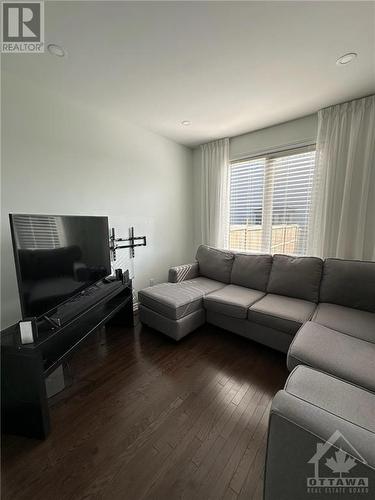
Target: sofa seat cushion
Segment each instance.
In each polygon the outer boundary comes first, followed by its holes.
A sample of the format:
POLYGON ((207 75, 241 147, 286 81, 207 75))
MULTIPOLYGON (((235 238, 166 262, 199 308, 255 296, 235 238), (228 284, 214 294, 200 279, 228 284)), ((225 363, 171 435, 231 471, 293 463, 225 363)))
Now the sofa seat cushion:
POLYGON ((290 375, 285 385, 284 390, 289 394, 324 410, 345 420, 361 427, 375 434, 375 395, 361 388, 306 366, 299 366, 290 375))
POLYGON ((317 308, 313 317, 313 321, 327 327, 352 336, 375 343, 375 313, 360 310, 328 303, 320 303, 317 308))
POLYGON ((304 324, 295 337, 291 345, 288 353, 287 364, 290 370, 301 364, 313 367, 338 377, 375 392, 375 344, 333 330, 313 322, 308 322, 304 324))
POLYGON ((295 334, 304 322, 309 320, 312 316, 316 307, 316 304, 308 301, 274 294, 268 294, 251 306, 248 312, 248 318, 250 321, 282 331, 291 335, 295 334))
POLYGON ((227 286, 209 294, 204 297, 204 307, 208 310, 236 318, 246 319, 249 307, 265 295, 263 292, 235 285, 227 285, 227 286))
POLYGON ((219 289, 225 286, 224 284, 204 277, 199 277, 192 280, 188 280, 177 283, 164 283, 141 290, 138 294, 139 300, 141 304, 162 315, 174 320, 182 318, 203 307, 203 296, 209 293, 219 289))

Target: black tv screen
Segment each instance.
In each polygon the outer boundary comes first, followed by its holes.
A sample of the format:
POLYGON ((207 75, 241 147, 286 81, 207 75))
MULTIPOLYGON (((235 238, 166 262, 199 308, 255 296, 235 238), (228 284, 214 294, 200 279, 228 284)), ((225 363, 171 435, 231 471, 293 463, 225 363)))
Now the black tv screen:
POLYGON ((23 318, 41 316, 58 305, 94 283, 111 274, 108 221, 108 217, 84 216, 40 215, 10 214, 10 222, 21 306, 23 318))

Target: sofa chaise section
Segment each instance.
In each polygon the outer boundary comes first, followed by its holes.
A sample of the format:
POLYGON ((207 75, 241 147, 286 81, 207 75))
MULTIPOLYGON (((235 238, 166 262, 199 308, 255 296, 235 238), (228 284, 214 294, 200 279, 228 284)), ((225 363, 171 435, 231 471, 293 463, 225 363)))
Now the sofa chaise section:
MULTIPOLYGON (((305 366, 298 366, 291 374, 283 390, 278 392, 273 401, 270 413, 264 485, 264 500, 306 500, 316 496, 320 498, 319 492, 312 493, 308 488, 315 488, 320 477, 336 478, 357 477, 367 478, 371 489, 375 481, 375 394, 354 385, 305 366), (326 461, 332 456, 334 464, 337 454, 344 453, 344 462, 349 458, 354 459, 353 473, 339 476, 327 467, 326 461)), ((339 494, 331 493, 331 498, 357 498, 356 494, 346 489, 339 494)), ((324 487, 321 494, 326 497, 324 487)))
POLYGON ((140 319, 142 323, 158 330, 177 341, 206 322, 206 316, 203 307, 203 297, 222 288, 230 281, 233 253, 222 251, 201 246, 197 252, 197 262, 176 267, 169 269, 169 280, 173 282, 164 283, 141 290, 138 294, 140 319))
POLYGON ((139 310, 141 321, 146 324, 179 341, 184 336, 205 323, 205 314, 203 308, 203 298, 205 294, 219 289, 225 286, 223 283, 203 277, 197 277, 197 278, 176 283, 164 283, 141 290, 138 295, 140 303, 139 310))
POLYGON ((151 309, 140 304, 139 309, 139 316, 142 323, 156 330, 177 341, 181 339, 204 324, 206 320, 205 311, 201 308, 190 314, 177 320, 173 320, 164 316, 156 312, 151 309))
POLYGON ((198 277, 192 280, 188 280, 178 283, 164 283, 147 288, 139 292, 139 296, 142 306, 146 307, 173 320, 178 320, 202 308, 204 295, 219 289, 225 286, 223 283, 203 277, 198 277))

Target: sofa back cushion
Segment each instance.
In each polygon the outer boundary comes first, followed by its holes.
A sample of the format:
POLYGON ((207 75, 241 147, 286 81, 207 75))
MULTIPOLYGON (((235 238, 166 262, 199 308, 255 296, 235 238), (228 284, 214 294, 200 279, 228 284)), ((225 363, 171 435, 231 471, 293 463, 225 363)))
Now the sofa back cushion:
POLYGON ((234 255, 228 251, 221 250, 204 245, 202 245, 197 249, 196 259, 199 265, 199 274, 208 278, 226 283, 230 283, 231 274, 234 255))
POLYGON ((314 302, 318 302, 319 298, 319 291, 322 272, 323 261, 319 258, 313 257, 295 257, 277 254, 273 256, 273 261, 269 280, 266 292, 270 293, 288 296, 314 302))
POLYGON ((270 272, 272 264, 272 255, 260 255, 240 253, 235 253, 231 276, 231 283, 237 285, 266 292, 270 272))
POLYGON ((325 260, 323 268, 323 275, 320 292, 320 302, 327 302, 363 310, 371 312, 375 312, 375 262, 347 260, 329 258, 325 260))

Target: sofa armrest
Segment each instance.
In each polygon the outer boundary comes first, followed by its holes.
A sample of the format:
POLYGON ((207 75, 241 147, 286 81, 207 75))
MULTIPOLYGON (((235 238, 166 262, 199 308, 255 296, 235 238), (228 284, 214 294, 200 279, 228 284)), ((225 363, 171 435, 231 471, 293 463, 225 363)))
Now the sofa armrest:
MULTIPOLYGON (((311 483, 311 479, 319 482, 319 471, 328 456, 333 456, 341 449, 356 460, 355 477, 367 478, 370 485, 375 479, 375 434, 362 426, 360 422, 355 423, 346 419, 344 415, 336 415, 314 404, 292 395, 283 390, 278 392, 273 400, 269 420, 267 449, 264 482, 264 500, 288 500, 292 499, 305 500, 310 499, 312 495, 309 489, 318 488, 320 483, 311 483), (330 453, 319 458, 318 452, 326 447, 330 453)), ((331 400, 343 401, 334 392, 331 400)), ((368 423, 372 424, 370 415, 368 423)), ((345 403, 350 406, 350 402, 345 403)))
POLYGON ((199 267, 198 262, 194 262, 194 263, 173 267, 169 269, 168 280, 169 282, 176 283, 186 280, 195 278, 199 276, 199 267))

